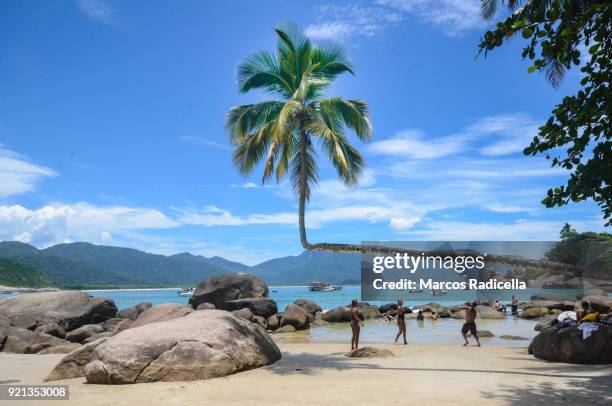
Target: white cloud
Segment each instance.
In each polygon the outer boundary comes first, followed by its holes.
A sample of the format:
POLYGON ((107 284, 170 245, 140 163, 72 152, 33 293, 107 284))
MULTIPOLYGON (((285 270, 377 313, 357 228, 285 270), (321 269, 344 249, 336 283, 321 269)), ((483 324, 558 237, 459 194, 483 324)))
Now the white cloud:
POLYGON ((77 3, 80 9, 92 19, 101 23, 108 24, 113 23, 114 19, 114 12, 112 8, 103 0, 78 0, 77 3))
POLYGON ((36 186, 39 181, 45 178, 55 176, 56 172, 51 169, 28 162, 27 158, 12 151, 3 148, 0 143, 0 198, 4 198, 15 195, 36 190, 36 186))
POLYGON ((70 205, 62 204, 47 205, 39 209, 31 210, 20 205, 0 206, 0 240, 16 240, 29 243, 38 246, 47 246, 68 241, 88 241, 93 242, 108 241, 112 239, 111 232, 121 233, 132 230, 159 229, 178 227, 179 223, 169 218, 158 210, 145 208, 134 208, 118 206, 102 207, 82 202, 70 205))
MULTIPOLYGON (((434 221, 426 223, 422 228, 406 233, 414 237, 428 240, 457 241, 480 241, 484 240, 511 241, 518 241, 522 240, 531 241, 545 241, 558 240, 559 232, 565 221, 533 221, 519 220, 511 223, 499 222, 482 223, 454 221, 434 221)), ((586 230, 599 230, 604 228, 601 221, 569 220, 571 224, 579 229, 586 230)))
POLYGON ((458 132, 443 136, 430 136, 418 129, 410 129, 401 131, 391 138, 371 143, 368 150, 373 154, 392 156, 400 156, 418 159, 431 159, 471 152, 477 152, 482 155, 496 157, 521 152, 538 131, 538 124, 535 120, 524 114, 503 114, 481 118, 470 124, 458 132))
POLYGON ((191 145, 201 147, 211 146, 217 148, 230 150, 232 148, 228 145, 207 139, 207 138, 196 136, 182 136, 178 138, 182 142, 191 145))
POLYGON ((316 17, 316 22, 308 26, 305 31, 307 35, 316 40, 321 39, 343 40, 349 37, 360 36, 370 37, 381 34, 387 29, 405 22, 408 16, 414 16, 421 22, 439 29, 447 36, 459 36, 470 30, 486 28, 487 22, 481 17, 480 8, 480 0, 376 0, 368 3, 336 4, 328 4, 315 7, 316 17))
POLYGON ((354 4, 338 5, 329 5, 316 6, 317 19, 317 23, 309 25, 305 30, 306 35, 315 40, 324 40, 328 39, 339 40, 358 35, 369 37, 380 34, 387 27, 402 20, 402 14, 392 10, 374 6, 366 6, 354 4))
POLYGON ((422 21, 440 29, 448 36, 458 36, 470 30, 477 29, 482 29, 486 27, 488 23, 481 17, 481 4, 480 0, 376 0, 377 4, 405 13, 414 14, 422 21))
POLYGON ((439 158, 461 152, 465 140, 458 137, 445 137, 438 139, 427 140, 423 131, 411 129, 402 131, 396 134, 393 138, 385 140, 374 142, 370 144, 369 151, 375 154, 408 157, 420 159, 424 159, 439 158))

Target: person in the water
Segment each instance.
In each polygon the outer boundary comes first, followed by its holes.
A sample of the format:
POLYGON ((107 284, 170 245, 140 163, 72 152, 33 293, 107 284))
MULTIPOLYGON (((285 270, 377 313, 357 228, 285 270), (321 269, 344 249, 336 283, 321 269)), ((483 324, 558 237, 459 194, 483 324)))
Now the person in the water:
POLYGON ((404 345, 407 345, 406 334, 405 311, 403 299, 399 299, 397 303, 397 323, 399 330, 397 334, 395 340, 396 344, 400 336, 403 336, 404 345))

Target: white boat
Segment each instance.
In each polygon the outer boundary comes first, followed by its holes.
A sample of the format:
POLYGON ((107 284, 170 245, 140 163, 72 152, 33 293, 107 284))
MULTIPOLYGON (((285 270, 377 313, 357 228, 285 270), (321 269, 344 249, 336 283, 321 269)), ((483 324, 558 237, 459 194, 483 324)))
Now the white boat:
POLYGON ((310 291, 322 291, 327 292, 331 291, 340 290, 342 289, 342 286, 328 284, 328 283, 317 281, 315 281, 310 283, 309 288, 310 291))
POLYGON ((191 297, 195 291, 195 288, 182 288, 177 291, 179 296, 187 297, 191 297))
POLYGON ((410 288, 409 293, 421 293, 425 290, 421 289, 416 289, 417 288, 413 289, 411 289, 410 288))
POLYGON ((432 295, 437 296, 442 296, 447 294, 447 291, 440 290, 434 289, 432 291, 432 295))

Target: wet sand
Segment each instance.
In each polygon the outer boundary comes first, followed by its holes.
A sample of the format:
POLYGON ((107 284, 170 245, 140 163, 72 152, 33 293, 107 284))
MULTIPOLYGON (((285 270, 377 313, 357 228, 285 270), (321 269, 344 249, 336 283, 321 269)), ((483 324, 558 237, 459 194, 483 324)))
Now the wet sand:
MULTIPOLYGON (((551 363, 538 360, 527 354, 526 348, 440 346, 376 344, 392 351, 396 357, 381 359, 350 359, 344 356, 348 345, 333 343, 301 343, 299 336, 277 335, 276 339, 283 353, 283 359, 272 365, 222 378, 192 382, 167 382, 114 386, 86 384, 83 378, 55 382, 70 385, 70 401, 5 402, 1 404, 72 405, 208 405, 403 405, 411 404, 428 405, 444 404, 555 405, 610 404, 612 400, 612 367, 608 365, 591 366, 551 363)), ((0 353, 0 381, 18 380, 21 384, 40 383, 51 368, 61 359, 63 355, 28 355, 0 353)))

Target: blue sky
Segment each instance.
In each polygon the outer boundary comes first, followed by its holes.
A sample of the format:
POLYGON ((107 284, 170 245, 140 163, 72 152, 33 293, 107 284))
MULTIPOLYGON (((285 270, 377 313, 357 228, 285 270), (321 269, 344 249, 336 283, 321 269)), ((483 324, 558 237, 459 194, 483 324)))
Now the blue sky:
POLYGON ((524 157, 521 152, 558 100, 577 89, 579 72, 570 72, 559 90, 552 89, 540 74, 527 74, 528 63, 520 59, 521 39, 516 39, 487 57, 476 58, 478 40, 488 25, 479 17, 479 0, 385 0, 352 2, 250 1, 144 1, 76 0, 47 2, 15 1, 0 3, 0 239, 15 239, 43 247, 69 240, 131 247, 164 254, 186 251, 207 256, 218 255, 252 264, 274 257, 300 253, 295 199, 286 183, 261 186, 260 171, 245 179, 233 168, 223 120, 228 107, 269 98, 265 93, 238 94, 235 78, 235 67, 253 52, 275 47, 274 25, 287 20, 302 26, 316 43, 332 39, 344 44, 356 66, 356 76, 344 76, 328 91, 329 95, 366 99, 370 104, 374 133, 371 143, 359 145, 369 166, 358 188, 348 191, 339 184, 329 163, 321 161, 320 185, 315 191, 307 215, 311 241, 414 240, 543 240, 555 238, 566 220, 581 230, 602 230, 604 222, 597 206, 590 202, 549 210, 539 203, 548 187, 560 185, 567 175, 540 157, 524 157))

